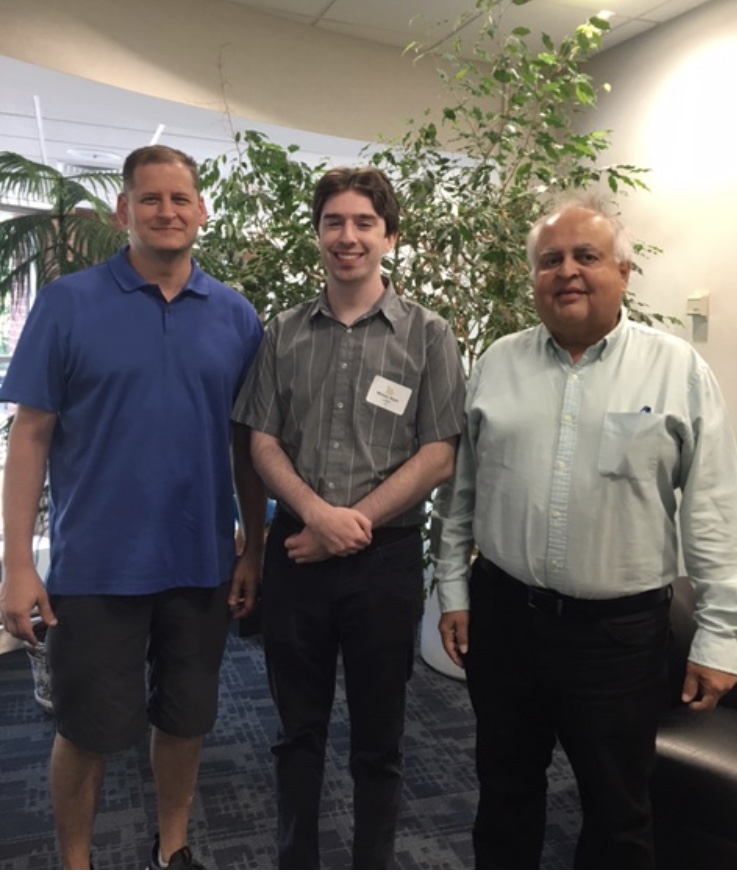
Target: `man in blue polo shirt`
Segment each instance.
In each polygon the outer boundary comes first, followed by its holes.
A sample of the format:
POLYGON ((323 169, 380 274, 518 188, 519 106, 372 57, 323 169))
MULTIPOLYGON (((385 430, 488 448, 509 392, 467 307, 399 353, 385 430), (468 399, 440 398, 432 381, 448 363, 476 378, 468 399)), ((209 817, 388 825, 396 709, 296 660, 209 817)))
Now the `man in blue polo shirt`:
POLYGON ((230 616, 241 617, 252 608, 260 573, 265 498, 263 488, 246 462, 239 493, 249 495, 240 512, 247 530, 244 555, 235 563, 229 440, 231 407, 264 333, 255 310, 243 297, 202 272, 191 257, 192 246, 206 217, 194 160, 174 149, 150 145, 129 154, 116 215, 129 232, 129 245, 105 263, 54 282, 40 292, 25 327, 0 394, 2 400, 19 404, 10 434, 3 500, 5 523, 5 576, 0 592, 0 616, 12 634, 35 645, 31 616, 35 607, 49 628, 47 643, 57 730, 51 760, 51 793, 63 863, 69 869, 89 868, 95 809, 108 754, 132 744, 152 724, 151 759, 157 789, 159 834, 154 841, 150 868, 203 868, 187 848, 187 826, 199 765, 201 737, 212 728, 216 714, 218 677, 230 616), (35 570, 31 546, 34 523, 48 462, 51 497, 51 566, 45 586, 35 570), (147 659, 150 667, 148 696, 143 682, 147 659))

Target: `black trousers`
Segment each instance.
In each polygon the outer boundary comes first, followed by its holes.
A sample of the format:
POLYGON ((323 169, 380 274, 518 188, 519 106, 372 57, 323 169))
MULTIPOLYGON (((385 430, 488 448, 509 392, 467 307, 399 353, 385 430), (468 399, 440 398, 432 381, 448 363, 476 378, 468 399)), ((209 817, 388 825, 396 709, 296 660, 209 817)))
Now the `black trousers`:
POLYGON ((637 613, 592 619, 568 619, 528 606, 526 587, 482 559, 473 565, 470 586, 470 638, 466 666, 468 686, 477 721, 477 770, 481 792, 473 833, 477 869, 539 869, 544 837, 547 782, 546 774, 557 738, 568 756, 578 784, 584 819, 576 851, 576 869, 642 869, 654 867, 649 784, 655 760, 655 738, 658 720, 667 695, 668 599, 637 613))
POLYGON ((353 805, 355 822, 352 857, 354 869, 387 869, 393 864, 395 834, 401 787, 406 685, 412 671, 416 634, 423 603, 423 569, 421 536, 417 530, 376 532, 373 545, 356 556, 298 565, 287 557, 283 541, 299 527, 279 515, 273 523, 267 543, 262 594, 263 628, 268 678, 280 720, 275 747, 278 812, 277 846, 280 869, 320 868, 318 824, 328 728, 335 689, 338 654, 342 654, 350 728, 350 769, 354 784, 353 805))

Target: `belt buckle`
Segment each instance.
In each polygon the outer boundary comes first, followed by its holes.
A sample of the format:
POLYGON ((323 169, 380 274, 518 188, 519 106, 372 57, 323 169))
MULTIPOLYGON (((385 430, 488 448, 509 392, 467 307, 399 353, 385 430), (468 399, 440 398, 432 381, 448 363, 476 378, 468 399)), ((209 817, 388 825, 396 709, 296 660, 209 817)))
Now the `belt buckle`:
POLYGON ((562 598, 554 592, 538 587, 528 586, 527 595, 527 602, 529 607, 548 613, 553 613, 556 617, 561 618, 563 611, 564 603, 562 598))

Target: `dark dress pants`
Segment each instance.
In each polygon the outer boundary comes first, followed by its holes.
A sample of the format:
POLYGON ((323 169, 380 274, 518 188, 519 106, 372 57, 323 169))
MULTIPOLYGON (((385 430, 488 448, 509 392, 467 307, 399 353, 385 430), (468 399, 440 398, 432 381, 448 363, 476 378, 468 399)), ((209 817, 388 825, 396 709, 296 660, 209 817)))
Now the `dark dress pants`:
POLYGON ((590 620, 564 620, 528 606, 526 587, 494 567, 475 561, 470 584, 470 638, 466 666, 468 687, 477 720, 477 769, 481 793, 473 833, 476 867, 480 869, 539 869, 544 837, 547 783, 546 773, 557 738, 568 756, 578 784, 584 820, 576 851, 576 869, 646 869, 654 866, 649 785, 655 759, 655 734, 667 691, 668 601, 634 614, 590 620))
POLYGON ((416 634, 423 603, 423 568, 421 536, 417 530, 403 531, 394 539, 391 531, 375 531, 374 544, 356 556, 298 565, 287 557, 283 541, 298 528, 278 516, 271 528, 266 551, 262 597, 264 643, 269 681, 280 722, 275 746, 278 811, 277 847, 280 869, 320 868, 318 825, 328 726, 334 697, 338 654, 342 655, 350 729, 350 770, 353 778, 354 834, 352 860, 354 869, 383 869, 392 867, 402 773, 406 683, 412 672, 416 634))

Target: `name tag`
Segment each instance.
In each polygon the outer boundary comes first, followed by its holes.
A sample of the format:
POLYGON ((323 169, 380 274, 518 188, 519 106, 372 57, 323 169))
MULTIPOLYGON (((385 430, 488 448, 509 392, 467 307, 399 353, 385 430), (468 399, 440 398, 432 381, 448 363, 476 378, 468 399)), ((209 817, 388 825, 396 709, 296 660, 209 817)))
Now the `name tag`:
POLYGON ((412 393, 411 389, 380 376, 375 376, 366 397, 367 402, 385 409, 397 415, 402 415, 406 409, 412 393))

